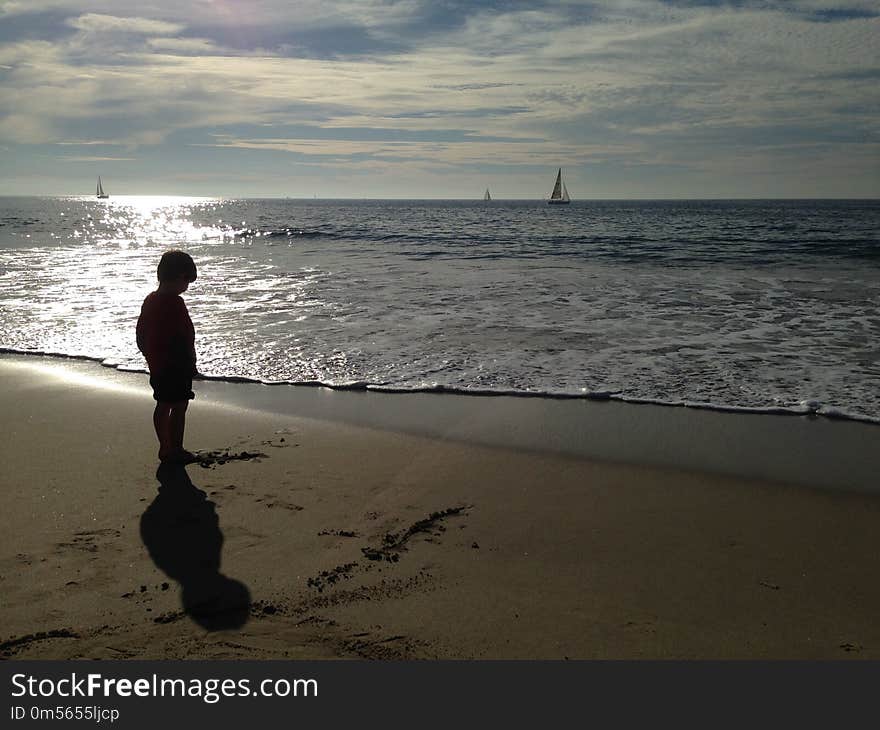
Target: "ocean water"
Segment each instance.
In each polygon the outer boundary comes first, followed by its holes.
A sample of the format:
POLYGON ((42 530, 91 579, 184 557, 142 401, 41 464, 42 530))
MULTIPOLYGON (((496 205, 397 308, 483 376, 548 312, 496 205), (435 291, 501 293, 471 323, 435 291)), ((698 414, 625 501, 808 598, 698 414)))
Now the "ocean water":
POLYGON ((95 359, 115 368, 142 370, 146 366, 133 341, 141 300, 155 285, 155 268, 162 251, 174 247, 191 252, 200 276, 184 296, 196 328, 200 371, 209 377, 398 391, 436 390, 560 397, 606 398, 728 409, 821 414, 880 422, 880 201, 598 201, 551 207, 540 201, 411 201, 249 200, 117 197, 106 200, 71 198, 0 198, 0 348, 7 351, 47 353, 95 359))

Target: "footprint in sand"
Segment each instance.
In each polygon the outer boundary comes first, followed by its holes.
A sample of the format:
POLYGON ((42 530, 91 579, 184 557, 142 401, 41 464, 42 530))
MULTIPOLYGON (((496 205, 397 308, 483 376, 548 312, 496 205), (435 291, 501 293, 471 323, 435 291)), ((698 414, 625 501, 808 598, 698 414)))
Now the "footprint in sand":
POLYGON ((57 543, 57 547, 64 548, 71 548, 87 552, 97 552, 103 547, 102 542, 109 542, 110 539, 121 537, 121 531, 114 529, 101 529, 90 531, 75 532, 72 541, 57 543))
POLYGON ((233 452, 228 448, 211 451, 200 451, 196 453, 196 462, 203 468, 212 469, 219 465, 223 465, 232 461, 242 461, 257 460, 268 457, 266 453, 255 451, 247 451, 233 452))

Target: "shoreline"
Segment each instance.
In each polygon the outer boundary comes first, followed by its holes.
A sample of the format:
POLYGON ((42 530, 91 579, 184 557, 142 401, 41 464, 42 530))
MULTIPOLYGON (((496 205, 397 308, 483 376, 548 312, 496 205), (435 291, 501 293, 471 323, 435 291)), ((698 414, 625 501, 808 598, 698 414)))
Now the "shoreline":
MULTIPOLYGON (((396 397, 350 398, 348 393, 318 393, 293 413, 254 410, 221 398, 229 389, 199 393, 188 415, 187 445, 215 456, 181 470, 157 470, 149 390, 143 377, 69 363, 15 363, 0 357, 0 426, 6 434, 0 492, 5 499, 0 540, 0 658, 95 658, 656 659, 880 659, 880 588, 875 580, 880 496, 606 460, 518 447, 516 429, 496 433, 497 445, 484 445, 471 435, 501 429, 512 412, 501 398, 483 402, 433 397, 434 411, 399 415, 396 397), (367 427, 339 419, 375 417, 378 408, 382 419, 440 419, 437 436, 367 427)), ((654 419, 665 432, 679 431, 668 410, 632 406, 619 428, 654 419)), ((568 428, 555 409, 535 409, 547 420, 529 424, 529 437, 568 428)), ((787 431, 766 425, 764 459, 787 431)), ((625 455, 633 442, 631 429, 608 436, 625 455)), ((824 444, 826 464, 834 464, 846 439, 824 444)), ((702 422, 682 436, 703 438, 702 422)))
MULTIPOLYGON (((441 395, 486 398, 498 397, 536 399, 541 400, 604 401, 669 408, 683 408, 721 413, 805 417, 869 424, 880 426, 880 418, 859 414, 847 413, 833 406, 826 410, 823 406, 808 401, 798 409, 781 406, 775 407, 739 406, 690 401, 665 401, 622 395, 616 391, 602 391, 577 393, 455 388, 440 385, 417 388, 408 388, 365 383, 332 384, 316 381, 299 382, 293 381, 269 381, 243 376, 220 376, 199 374, 195 382, 257 385, 275 388, 316 388, 339 392, 372 393, 387 395, 441 395)), ((102 367, 126 373, 147 374, 147 367, 139 368, 123 367, 111 360, 92 356, 43 351, 18 350, 14 348, 0 346, 0 357, 30 357, 98 364, 102 367)))
MULTIPOLYGON (((699 472, 820 488, 880 493, 880 427, 872 422, 810 414, 759 412, 575 397, 553 397, 447 392, 394 392, 313 386, 306 387, 241 380, 206 378, 195 381, 197 400, 283 416, 294 416, 444 440, 585 458, 607 462, 699 472)), ((81 382, 108 383, 150 396, 145 372, 117 369, 92 358, 0 352, 0 364, 75 374, 81 382)))

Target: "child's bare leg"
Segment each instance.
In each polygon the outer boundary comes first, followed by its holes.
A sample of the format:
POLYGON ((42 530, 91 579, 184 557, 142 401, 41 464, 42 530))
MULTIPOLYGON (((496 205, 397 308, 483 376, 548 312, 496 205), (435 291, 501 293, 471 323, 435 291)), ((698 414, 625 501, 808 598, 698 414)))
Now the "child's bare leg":
POLYGON ((171 451, 180 456, 191 456, 191 454, 184 449, 183 444, 184 437, 186 412, 188 407, 188 399, 170 404, 169 425, 169 435, 171 451))
POLYGON ((172 454, 173 448, 170 427, 170 416, 172 404, 161 402, 157 402, 154 412, 153 417, 154 428, 159 442, 159 453, 158 455, 161 461, 172 454))

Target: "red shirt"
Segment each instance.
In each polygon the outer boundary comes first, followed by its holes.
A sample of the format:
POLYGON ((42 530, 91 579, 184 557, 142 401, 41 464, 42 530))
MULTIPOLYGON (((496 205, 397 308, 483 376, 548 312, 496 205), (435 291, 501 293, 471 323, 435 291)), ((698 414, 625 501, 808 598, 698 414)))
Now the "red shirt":
POLYGON ((151 375, 160 373, 170 368, 196 373, 196 362, 194 329, 183 299, 177 294, 161 293, 156 291, 149 294, 144 300, 136 329, 137 348, 145 355, 151 375))

